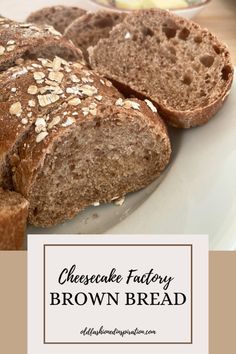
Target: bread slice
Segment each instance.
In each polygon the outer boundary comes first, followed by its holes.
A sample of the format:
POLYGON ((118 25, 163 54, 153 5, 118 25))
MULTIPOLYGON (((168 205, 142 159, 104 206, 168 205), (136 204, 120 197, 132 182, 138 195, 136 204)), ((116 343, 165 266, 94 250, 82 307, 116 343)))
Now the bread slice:
POLYGON ((11 21, 3 18, 4 22, 0 22, 0 72, 14 65, 19 58, 30 59, 41 57, 49 58, 49 59, 53 58, 57 55, 67 60, 82 60, 83 58, 81 51, 73 45, 70 41, 66 40, 63 36, 52 27, 48 26, 41 28, 31 24, 19 23, 11 21))
MULTIPOLYGON (((149 107, 155 110, 153 106, 137 100, 126 100, 110 98, 106 95, 87 97, 77 106, 65 104, 49 115, 46 128, 48 134, 37 140, 39 136, 32 127, 27 137, 18 150, 18 159, 14 167, 14 181, 16 190, 22 193, 30 201, 29 222, 35 226, 48 227, 55 225, 73 217, 87 206, 100 203, 106 203, 123 196, 130 192, 136 191, 146 186, 159 176, 161 172, 169 162, 171 150, 169 138, 164 124, 157 114, 153 113, 149 107), (57 116, 59 121, 52 129, 50 126, 57 116)), ((111 88, 105 86, 107 91, 111 88)))
POLYGON ((52 26, 58 31, 63 34, 65 30, 69 25, 71 23, 77 18, 78 18, 86 13, 86 10, 73 6, 52 6, 50 7, 46 7, 37 11, 33 12, 27 19, 26 22, 34 23, 38 25, 44 25, 44 24, 52 26))
POLYGON ((98 11, 93 13, 88 13, 79 18, 72 22, 69 26, 65 31, 65 37, 72 40, 75 45, 81 49, 83 53, 85 58, 88 59, 88 54, 87 49, 88 47, 96 45, 98 41, 102 38, 107 38, 112 28, 119 23, 122 22, 126 15, 125 13, 119 12, 98 11))
MULTIPOLYGON (((17 146, 28 132, 30 128, 38 118, 45 116, 52 111, 61 105, 66 101, 70 101, 74 97, 81 98, 81 90, 87 88, 88 83, 95 82, 102 92, 103 85, 100 82, 100 78, 90 72, 82 62, 70 63, 56 56, 53 61, 45 59, 40 59, 33 61, 25 61, 20 65, 9 69, 0 76, 0 186, 10 189, 12 188, 12 174, 10 160, 17 146)), ((108 94, 118 98, 120 95, 115 88, 110 88, 108 94)))
POLYGON ((29 204, 27 200, 17 193, 13 192, 5 191, 0 188, 0 250, 19 250, 23 248, 23 244, 28 213, 28 206, 29 204))
POLYGON ((129 94, 135 92, 152 100, 163 117, 173 126, 184 128, 188 128, 204 124, 215 114, 222 105, 229 92, 233 78, 233 68, 228 50, 220 41, 207 30, 192 22, 177 16, 165 10, 151 9, 134 12, 127 16, 124 21, 113 29, 107 39, 101 39, 95 47, 89 50, 91 66, 110 79, 120 84, 124 91, 129 94))

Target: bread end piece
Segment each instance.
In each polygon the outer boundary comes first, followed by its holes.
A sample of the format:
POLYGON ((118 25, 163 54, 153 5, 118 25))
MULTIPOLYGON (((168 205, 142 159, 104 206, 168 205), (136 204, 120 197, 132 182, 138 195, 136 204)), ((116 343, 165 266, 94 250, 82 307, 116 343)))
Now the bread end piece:
POLYGON ((20 250, 23 248, 28 212, 29 205, 28 201, 19 194, 14 192, 6 191, 0 188, 0 250, 20 250))

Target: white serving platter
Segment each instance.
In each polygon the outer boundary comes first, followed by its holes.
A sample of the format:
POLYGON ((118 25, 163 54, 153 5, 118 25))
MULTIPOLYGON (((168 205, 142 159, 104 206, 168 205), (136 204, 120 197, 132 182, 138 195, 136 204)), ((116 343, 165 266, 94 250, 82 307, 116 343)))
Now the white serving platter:
MULTIPOLYGON (((222 109, 207 125, 189 130, 171 130, 171 134, 174 153, 169 167, 161 177, 151 185, 142 191, 127 196, 124 204, 119 207, 112 204, 88 208, 71 221, 50 229, 37 229, 32 227, 28 227, 28 233, 76 234, 101 233, 134 234, 210 234, 210 249, 215 250, 231 250, 236 249, 236 83, 234 83, 231 93, 222 109)), ((24 20, 31 11, 46 5, 57 4, 59 1, 40 0, 34 1, 0 0, 0 14, 19 20, 24 20)), ((79 5, 81 1, 61 1, 60 3, 79 5)))

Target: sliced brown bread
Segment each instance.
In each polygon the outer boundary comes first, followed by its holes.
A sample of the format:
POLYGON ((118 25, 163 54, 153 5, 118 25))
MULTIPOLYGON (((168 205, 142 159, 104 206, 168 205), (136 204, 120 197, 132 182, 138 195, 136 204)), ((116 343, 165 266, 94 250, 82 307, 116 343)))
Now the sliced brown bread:
POLYGON ((28 212, 28 206, 29 204, 27 200, 23 198, 20 194, 13 192, 5 191, 0 188, 0 250, 18 250, 22 249, 24 240, 26 224, 27 220, 28 212))
POLYGON ((40 28, 31 24, 19 23, 4 19, 4 22, 0 22, 0 72, 14 65, 18 58, 31 59, 41 57, 49 58, 49 59, 53 58, 57 55, 67 60, 82 60, 83 58, 81 51, 77 48, 71 42, 67 40, 58 32, 53 27, 47 26, 40 28))
MULTIPOLYGON (((41 117, 46 115, 61 105, 64 101, 69 101, 74 97, 80 98, 83 92, 89 94, 92 89, 91 81, 97 84, 103 94, 103 86, 100 81, 100 78, 95 75, 82 63, 70 63, 56 56, 53 61, 45 59, 40 59, 33 61, 25 61, 20 65, 9 69, 0 75, 0 186, 10 189, 12 186, 10 159, 19 143, 27 133, 37 118, 41 117), (89 82, 91 86, 87 86, 89 82)), ((107 94, 118 98, 120 95, 115 88, 111 87, 107 94)))
MULTIPOLYGON (((29 222, 35 226, 48 227, 72 218, 80 211, 90 205, 109 202, 146 186, 158 177, 169 161, 171 149, 167 132, 164 124, 157 114, 153 113, 151 109, 155 110, 151 104, 136 100, 127 100, 110 98, 106 95, 101 96, 99 90, 97 94, 70 105, 66 103, 56 111, 43 118, 44 122, 36 120, 36 127, 32 127, 26 139, 18 148, 18 159, 15 159, 14 174, 14 181, 16 190, 22 193, 30 201, 29 222), (35 131, 41 124, 41 129, 35 131)), ((104 87, 108 93, 110 89, 105 83, 104 87)))
POLYGON ((101 39, 95 47, 89 49, 91 66, 110 79, 119 84, 121 88, 129 94, 135 92, 152 100, 159 110, 160 114, 173 126, 187 128, 204 124, 218 111, 229 92, 233 78, 233 69, 228 48, 207 30, 192 22, 176 16, 165 10, 152 9, 134 12, 126 17, 123 22, 115 27, 110 33, 109 38, 101 39))
POLYGON ((37 11, 33 12, 27 19, 26 22, 29 22, 34 23, 38 25, 42 25, 46 24, 52 26, 58 31, 63 34, 65 29, 77 18, 78 18, 86 13, 86 10, 73 6, 53 6, 49 7, 46 7, 37 11))
POLYGON ((126 15, 125 13, 114 12, 102 11, 88 13, 72 22, 69 26, 65 31, 66 38, 71 39, 75 45, 79 47, 83 52, 86 59, 88 59, 88 54, 87 49, 88 47, 96 45, 98 41, 102 38, 107 38, 112 28, 119 23, 122 22, 126 15))

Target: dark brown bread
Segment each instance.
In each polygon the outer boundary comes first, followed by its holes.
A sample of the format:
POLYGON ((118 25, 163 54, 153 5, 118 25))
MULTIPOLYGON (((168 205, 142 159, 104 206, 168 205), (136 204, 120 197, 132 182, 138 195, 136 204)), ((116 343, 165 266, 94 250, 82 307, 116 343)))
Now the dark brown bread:
MULTIPOLYGON (((74 97, 80 97, 82 89, 89 91, 87 85, 92 79, 101 88, 100 78, 89 71, 83 63, 69 63, 57 56, 53 61, 45 59, 40 59, 33 61, 25 61, 20 65, 9 69, 0 75, 0 185, 8 189, 12 188, 12 175, 10 161, 15 150, 37 118, 45 116, 58 107, 64 102, 69 101, 74 97)), ((121 95, 112 87, 107 94, 118 98, 121 95)))
POLYGON ((34 23, 38 25, 44 25, 44 24, 52 26, 58 31, 63 34, 65 30, 73 21, 86 13, 87 12, 83 9, 77 7, 63 6, 50 6, 52 7, 47 7, 34 12, 27 18, 26 22, 34 23))
POLYGON ((114 28, 107 39, 101 39, 95 47, 89 49, 91 66, 102 74, 116 82, 131 93, 137 93, 152 100, 157 107, 161 115, 172 125, 177 127, 188 128, 206 123, 220 108, 228 94, 233 80, 233 68, 228 50, 220 41, 207 30, 192 22, 176 16, 168 11, 153 9, 134 12, 126 17, 123 22, 114 28))
POLYGON ((119 23, 122 22, 126 15, 125 13, 114 12, 102 11, 88 13, 72 22, 69 26, 65 31, 65 37, 72 40, 74 44, 82 50, 85 58, 88 59, 88 54, 87 49, 88 47, 96 45, 98 41, 102 38, 107 38, 112 28, 119 23))
POLYGON ((14 65, 19 58, 30 59, 41 57, 49 58, 49 59, 53 58, 57 55, 67 60, 82 60, 83 58, 81 51, 73 45, 70 41, 66 40, 63 36, 52 27, 48 26, 41 28, 31 24, 19 23, 6 19, 2 19, 0 22, 0 72, 14 65))
MULTIPOLYGON (((39 134, 35 132, 35 127, 32 127, 27 137, 18 148, 18 159, 15 160, 14 173, 15 188, 25 196, 30 201, 29 222, 35 226, 48 227, 72 218, 80 211, 90 205, 109 202, 146 186, 158 177, 169 161, 171 150, 169 139, 165 126, 157 114, 153 113, 155 109, 150 102, 145 103, 137 100, 127 100, 110 98, 106 95, 102 96, 99 88, 98 92, 90 97, 84 98, 77 106, 65 104, 45 118, 46 125, 42 124, 44 134, 38 140, 39 134), (56 118, 57 122, 52 129, 51 124, 56 118)), ((104 84, 106 91, 111 89, 104 84)))
POLYGON ((22 249, 24 240, 26 224, 28 213, 28 204, 27 200, 17 193, 13 192, 5 191, 0 188, 0 250, 18 250, 22 249))

